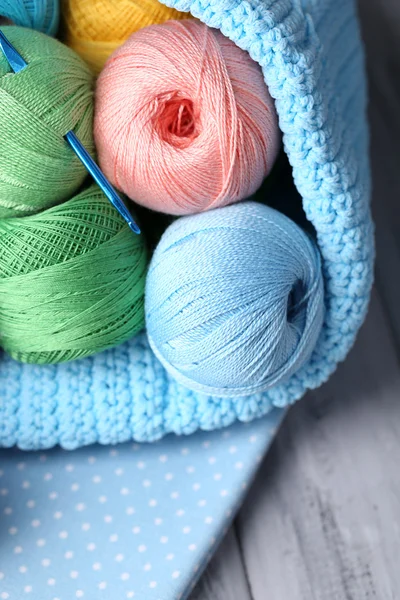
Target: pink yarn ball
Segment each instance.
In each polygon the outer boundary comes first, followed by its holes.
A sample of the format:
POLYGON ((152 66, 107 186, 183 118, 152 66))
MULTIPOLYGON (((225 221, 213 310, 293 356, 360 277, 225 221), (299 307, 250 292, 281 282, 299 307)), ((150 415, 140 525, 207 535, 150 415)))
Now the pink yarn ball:
POLYGON ((113 184, 136 202, 158 211, 179 215, 197 212, 242 200, 255 192, 271 169, 278 151, 280 136, 274 105, 264 81, 260 67, 247 54, 219 32, 193 20, 173 21, 139 30, 111 56, 99 78, 96 92, 95 137, 101 167, 113 184))

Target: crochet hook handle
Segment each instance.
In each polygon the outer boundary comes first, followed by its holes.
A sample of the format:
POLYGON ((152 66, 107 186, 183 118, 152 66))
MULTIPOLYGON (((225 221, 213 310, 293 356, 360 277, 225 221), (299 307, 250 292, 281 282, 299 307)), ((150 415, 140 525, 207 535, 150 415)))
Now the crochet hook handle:
MULTIPOLYGON (((111 184, 91 157, 73 131, 71 130, 64 137, 68 143, 112 204, 127 223, 131 230, 136 234, 140 234, 140 229, 134 221, 128 209, 111 184)), ((14 73, 18 73, 27 67, 27 63, 7 38, 0 29, 0 48, 14 73)))

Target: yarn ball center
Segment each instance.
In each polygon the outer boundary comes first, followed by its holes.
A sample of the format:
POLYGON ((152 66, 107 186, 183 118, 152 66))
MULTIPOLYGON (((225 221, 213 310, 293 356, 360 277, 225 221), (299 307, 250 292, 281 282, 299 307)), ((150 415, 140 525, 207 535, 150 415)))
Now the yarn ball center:
POLYGON ((190 98, 181 97, 181 93, 177 91, 170 94, 165 98, 161 97, 158 101, 160 107, 155 117, 155 122, 162 140, 174 146, 183 148, 188 146, 198 134, 198 127, 197 120, 198 116, 195 112, 194 102, 190 98))

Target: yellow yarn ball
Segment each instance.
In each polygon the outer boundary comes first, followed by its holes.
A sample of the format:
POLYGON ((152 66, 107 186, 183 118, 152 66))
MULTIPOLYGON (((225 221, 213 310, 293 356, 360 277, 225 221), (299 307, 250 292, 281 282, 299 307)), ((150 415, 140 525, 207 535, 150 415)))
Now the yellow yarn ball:
POLYGON ((162 4, 157 0, 63 0, 64 42, 71 47, 88 63, 96 74, 100 72, 109 56, 121 45, 125 42, 132 33, 144 27, 169 20, 179 20, 189 18, 191 14, 179 12, 162 4))

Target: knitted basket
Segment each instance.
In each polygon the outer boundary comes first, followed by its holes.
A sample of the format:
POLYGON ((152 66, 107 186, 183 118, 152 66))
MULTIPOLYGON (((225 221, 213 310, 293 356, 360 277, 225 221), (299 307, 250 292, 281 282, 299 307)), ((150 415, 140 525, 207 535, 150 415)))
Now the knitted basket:
POLYGON ((206 396, 189 391, 172 380, 151 352, 145 334, 120 347, 88 359, 58 366, 38 367, 18 364, 5 356, 0 360, 0 446, 17 445, 25 449, 47 448, 57 444, 69 449, 96 442, 115 443, 129 440, 152 441, 168 433, 189 434, 200 428, 207 430, 226 426, 237 420, 246 421, 268 413, 273 406, 287 406, 303 395, 307 389, 321 385, 345 357, 366 314, 373 274, 373 228, 369 208, 370 178, 367 149, 366 88, 362 49, 354 5, 350 0, 169 0, 169 5, 181 11, 188 11, 211 27, 218 28, 261 64, 271 95, 275 98, 286 152, 293 169, 294 180, 303 200, 304 211, 315 228, 323 262, 326 296, 326 314, 323 330, 310 361, 286 382, 262 394, 230 399, 206 396))

